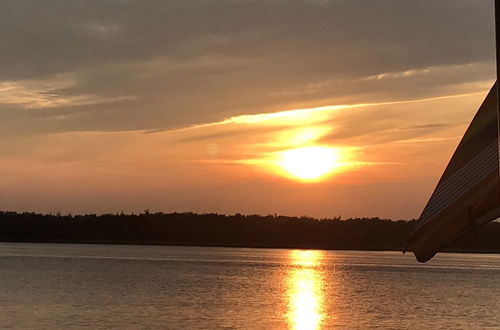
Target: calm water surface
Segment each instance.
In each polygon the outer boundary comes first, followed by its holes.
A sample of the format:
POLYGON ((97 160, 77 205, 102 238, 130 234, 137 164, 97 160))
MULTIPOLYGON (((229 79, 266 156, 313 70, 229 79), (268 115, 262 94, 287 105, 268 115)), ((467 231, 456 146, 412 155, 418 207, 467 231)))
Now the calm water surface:
POLYGON ((315 251, 257 249, 181 247, 48 244, 14 244, 0 243, 0 328, 39 329, 68 329, 72 328, 157 329, 268 329, 389 328, 500 328, 500 257, 496 255, 441 254, 426 265, 417 264, 411 255, 389 252, 315 251))

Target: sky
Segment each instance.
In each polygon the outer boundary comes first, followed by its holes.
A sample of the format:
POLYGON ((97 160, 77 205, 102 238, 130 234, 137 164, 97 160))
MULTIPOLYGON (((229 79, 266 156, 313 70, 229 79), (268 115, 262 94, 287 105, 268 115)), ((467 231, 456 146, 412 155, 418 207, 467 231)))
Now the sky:
POLYGON ((21 1, 5 0, 0 7, 0 210, 77 213, 139 212, 143 211, 262 214, 325 217, 379 217, 397 219, 417 219, 461 137, 495 80, 493 0, 366 0, 254 1, 228 0, 136 1, 120 0, 98 1, 21 1))

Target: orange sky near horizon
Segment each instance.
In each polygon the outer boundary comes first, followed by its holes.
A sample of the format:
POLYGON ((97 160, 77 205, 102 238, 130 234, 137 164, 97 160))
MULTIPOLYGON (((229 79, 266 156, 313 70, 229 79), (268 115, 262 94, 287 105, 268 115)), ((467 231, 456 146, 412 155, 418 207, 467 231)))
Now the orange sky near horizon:
MULTIPOLYGON (((39 137, 27 137, 18 141, 17 151, 0 163, 0 171, 11 173, 0 178, 0 185, 10 192, 10 199, 3 196, 4 208, 14 210, 58 211, 75 213, 96 212, 137 212, 146 209, 153 211, 179 211, 300 215, 323 217, 375 216, 407 219, 416 217, 432 191, 433 187, 467 126, 466 118, 471 118, 486 94, 486 89, 481 93, 458 94, 437 98, 375 104, 334 106, 235 117, 219 122, 179 129, 153 132, 143 131, 58 133, 39 137), (283 163, 282 153, 313 147, 336 150, 339 156, 332 168, 318 178, 302 178, 290 173, 283 163), (449 118, 448 109, 452 109, 458 118, 451 125, 434 125, 449 118), (26 199, 32 205, 26 208, 26 199)), ((293 163, 312 156, 299 153, 287 161, 293 163)))
POLYGON ((46 5, 40 2, 8 2, 0 13, 0 210, 73 213, 104 213, 153 211, 178 212, 304 215, 318 217, 373 217, 410 219, 418 217, 460 139, 495 79, 493 2, 489 0, 402 1, 398 0, 356 1, 351 0, 247 1, 141 1, 71 2, 55 0, 46 5))

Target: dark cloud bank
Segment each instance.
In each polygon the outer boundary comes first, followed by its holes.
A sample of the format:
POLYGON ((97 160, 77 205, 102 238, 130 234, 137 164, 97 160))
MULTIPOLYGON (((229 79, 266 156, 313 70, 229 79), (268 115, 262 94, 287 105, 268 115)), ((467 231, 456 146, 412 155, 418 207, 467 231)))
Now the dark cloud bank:
POLYGON ((4 87, 0 101, 0 130, 5 134, 19 134, 87 130, 99 131, 170 128, 218 120, 240 114, 282 110, 294 104, 317 104, 318 100, 360 101, 437 95, 448 86, 484 81, 494 77, 493 2, 485 0, 436 0, 404 1, 398 0, 278 1, 10 1, 0 3, 0 87, 4 87), (35 97, 46 98, 48 102, 42 105, 14 101, 20 92, 31 92, 35 97), (50 101, 69 100, 65 104, 50 101))

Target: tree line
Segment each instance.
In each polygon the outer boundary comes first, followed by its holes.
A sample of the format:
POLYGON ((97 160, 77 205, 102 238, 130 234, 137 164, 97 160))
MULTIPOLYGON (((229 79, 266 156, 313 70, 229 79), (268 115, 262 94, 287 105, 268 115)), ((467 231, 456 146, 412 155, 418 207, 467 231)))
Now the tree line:
MULTIPOLYGON (((151 213, 147 211, 140 214, 102 214, 72 215, 7 212, 0 212, 0 240, 6 242, 96 243, 109 244, 145 244, 278 248, 336 249, 343 250, 402 250, 410 233, 416 222, 375 218, 362 218, 342 219, 338 217, 327 219, 317 219, 309 217, 292 217, 273 215, 240 215, 177 213, 151 213)), ((500 252, 500 223, 490 223, 475 232, 466 235, 451 244, 447 249, 451 251, 490 252, 500 252)))

